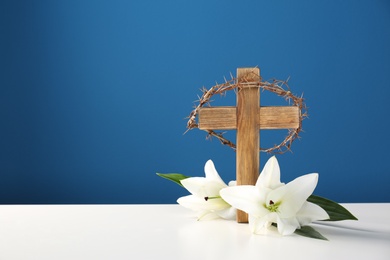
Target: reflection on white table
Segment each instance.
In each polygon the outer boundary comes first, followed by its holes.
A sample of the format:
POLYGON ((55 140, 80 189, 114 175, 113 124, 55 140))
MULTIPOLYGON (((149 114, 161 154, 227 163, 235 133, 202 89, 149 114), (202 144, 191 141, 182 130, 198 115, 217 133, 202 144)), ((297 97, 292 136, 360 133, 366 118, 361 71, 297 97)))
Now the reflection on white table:
POLYGON ((199 259, 317 259, 390 259, 390 203, 376 203, 372 204, 344 204, 360 221, 322 222, 314 225, 329 241, 318 240, 295 235, 283 237, 255 235, 251 234, 247 225, 225 220, 197 221, 193 213, 177 205, 0 205, 0 259, 48 259, 52 260, 73 259, 199 259))

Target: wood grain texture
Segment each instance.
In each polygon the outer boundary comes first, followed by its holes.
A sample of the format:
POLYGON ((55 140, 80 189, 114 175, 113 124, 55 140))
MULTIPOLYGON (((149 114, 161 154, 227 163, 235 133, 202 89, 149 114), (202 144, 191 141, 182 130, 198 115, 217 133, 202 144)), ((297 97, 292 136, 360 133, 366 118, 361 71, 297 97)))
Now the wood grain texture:
MULTIPOLYGON (((258 118, 259 129, 284 129, 295 128, 299 127, 299 108, 292 106, 281 107, 275 106, 269 106, 265 107, 260 107, 260 114, 258 118)), ((199 118, 198 125, 199 129, 206 130, 210 129, 217 130, 232 130, 237 128, 236 107, 209 107, 205 108, 201 108, 199 111, 199 118)))
POLYGON ((206 108, 201 108, 199 111, 198 128, 202 130, 213 129, 225 130, 229 130, 236 129, 237 123, 236 111, 236 107, 210 107, 206 108))
MULTIPOLYGON (((236 110, 237 122, 237 137, 236 160, 237 185, 255 185, 259 172, 259 149, 260 145, 259 130, 260 102, 260 88, 255 84, 246 84, 240 87, 237 94, 237 106, 236 110)), ((258 68, 239 68, 237 71, 238 84, 243 80, 248 81, 249 77, 251 81, 260 81, 260 72, 258 68)), ((237 210, 237 222, 242 223, 248 222, 248 215, 244 212, 237 210)))
POLYGON ((294 106, 278 107, 268 106, 266 107, 261 107, 260 110, 259 123, 260 129, 280 129, 299 128, 299 114, 300 112, 299 107, 294 106))

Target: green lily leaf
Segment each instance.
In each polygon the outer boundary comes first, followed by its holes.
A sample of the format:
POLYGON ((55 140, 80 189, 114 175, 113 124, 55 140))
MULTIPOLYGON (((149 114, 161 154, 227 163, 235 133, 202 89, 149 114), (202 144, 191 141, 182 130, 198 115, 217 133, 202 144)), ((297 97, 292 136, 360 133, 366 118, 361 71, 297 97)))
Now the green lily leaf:
POLYGON ((169 180, 174 182, 183 187, 183 186, 180 181, 184 179, 189 178, 189 176, 182 175, 182 174, 175 173, 165 174, 160 173, 156 173, 157 175, 161 177, 169 180))
POLYGON ((344 207, 337 203, 328 199, 319 196, 313 195, 312 195, 306 200, 309 202, 316 204, 325 210, 328 214, 330 218, 324 221, 331 221, 350 220, 358 220, 357 218, 346 209, 344 207))
POLYGON ((329 240, 321 234, 312 227, 310 226, 303 226, 299 229, 296 229, 294 233, 299 235, 311 238, 319 239, 324 240, 329 240))

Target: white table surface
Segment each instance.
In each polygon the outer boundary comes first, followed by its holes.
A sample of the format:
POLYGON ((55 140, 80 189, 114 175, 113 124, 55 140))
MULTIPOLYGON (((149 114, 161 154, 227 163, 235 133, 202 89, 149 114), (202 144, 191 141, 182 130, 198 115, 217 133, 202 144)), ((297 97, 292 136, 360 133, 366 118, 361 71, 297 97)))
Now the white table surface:
POLYGON ((48 259, 52 260, 69 259, 174 259, 240 259, 347 259, 390 259, 390 203, 380 204, 342 204, 360 219, 357 221, 327 222, 327 225, 314 224, 315 228, 330 240, 328 242, 294 235, 284 237, 255 235, 251 234, 247 224, 239 224, 234 221, 219 220, 205 221, 196 221, 195 215, 190 211, 177 205, 0 205, 0 259, 48 259))

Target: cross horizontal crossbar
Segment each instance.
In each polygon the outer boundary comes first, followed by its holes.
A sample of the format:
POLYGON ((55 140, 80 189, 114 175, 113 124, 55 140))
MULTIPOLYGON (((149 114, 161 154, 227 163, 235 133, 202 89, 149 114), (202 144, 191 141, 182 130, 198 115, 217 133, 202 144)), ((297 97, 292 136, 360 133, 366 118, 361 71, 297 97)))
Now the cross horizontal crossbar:
MULTIPOLYGON (((294 106, 265 106, 260 108, 259 125, 259 129, 282 129, 299 128, 299 108, 294 106)), ((205 107, 200 109, 199 113, 199 117, 198 128, 204 130, 211 129, 228 130, 237 129, 237 124, 236 107, 205 107)))

